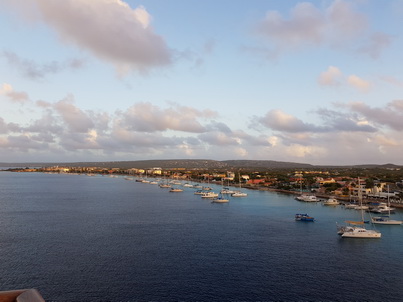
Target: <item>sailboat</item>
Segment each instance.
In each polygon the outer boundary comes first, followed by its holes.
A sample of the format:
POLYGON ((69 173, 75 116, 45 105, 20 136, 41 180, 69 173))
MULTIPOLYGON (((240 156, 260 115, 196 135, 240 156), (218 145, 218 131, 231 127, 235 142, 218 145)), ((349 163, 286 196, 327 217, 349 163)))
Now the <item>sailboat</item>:
MULTIPOLYGON (((345 222, 349 225, 343 226, 337 226, 337 233, 343 238, 370 238, 374 239, 377 238, 381 238, 381 233, 375 230, 370 230, 363 227, 364 221, 364 213, 362 208, 361 210, 361 221, 347 221, 345 222)), ((360 184, 360 179, 358 179, 358 192, 359 202, 361 206, 362 204, 362 194, 360 184)))
MULTIPOLYGON (((303 213, 298 213, 296 214, 295 215, 295 220, 298 221, 309 222, 313 222, 315 221, 314 217, 307 215, 309 214, 303 213)), ((301 195, 297 197, 296 196, 296 200, 303 201, 307 201, 309 200, 304 200, 303 197, 305 195, 302 195, 302 179, 301 177, 300 185, 301 195)), ((314 196, 315 198, 317 197, 315 196, 314 196)))
POLYGON ((403 222, 399 220, 394 220, 389 218, 391 212, 389 194, 389 185, 388 187, 387 206, 387 207, 389 210, 389 211, 387 216, 382 216, 372 217, 372 223, 376 224, 389 225, 401 225, 403 222))
POLYGON ((246 197, 248 194, 244 192, 241 191, 241 176, 239 172, 239 190, 234 192, 234 193, 231 194, 232 197, 246 197))
POLYGON ((220 193, 218 197, 213 198, 212 201, 214 203, 228 203, 229 201, 229 199, 223 196, 224 195, 220 193))

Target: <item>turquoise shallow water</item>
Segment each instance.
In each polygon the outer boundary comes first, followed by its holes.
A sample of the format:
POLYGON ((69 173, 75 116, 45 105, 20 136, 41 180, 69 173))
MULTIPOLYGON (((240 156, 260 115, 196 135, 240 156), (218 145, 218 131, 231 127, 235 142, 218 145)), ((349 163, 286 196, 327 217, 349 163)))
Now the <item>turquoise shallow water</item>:
MULTIPOLYGON (((336 222, 340 223, 347 219, 357 219, 359 214, 354 210, 346 210, 341 207, 325 207, 318 203, 302 203, 294 200, 292 196, 260 191, 248 191, 248 198, 232 198, 228 204, 214 204, 193 194, 195 189, 187 188, 181 193, 172 193, 153 185, 102 176, 64 175, 0 172, 0 290, 36 287, 47 301, 403 301, 403 226, 378 226, 383 236, 378 240, 341 239, 336 233, 336 222), (313 224, 293 221, 296 212, 306 212, 318 219, 313 224)), ((393 217, 403 219, 402 213, 398 212, 393 217)), ((221 188, 212 186, 217 191, 221 188)))

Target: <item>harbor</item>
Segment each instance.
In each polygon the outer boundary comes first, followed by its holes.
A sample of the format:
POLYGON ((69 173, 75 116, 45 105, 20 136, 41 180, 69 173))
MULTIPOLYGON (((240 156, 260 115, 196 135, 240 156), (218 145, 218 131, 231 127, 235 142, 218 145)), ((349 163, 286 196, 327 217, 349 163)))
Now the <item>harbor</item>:
MULTIPOLYGON (((383 299, 399 301, 403 293, 399 286, 403 270, 400 255, 403 248, 403 226, 376 226, 383 234, 379 240, 342 238, 337 233, 337 223, 359 218, 359 211, 346 209, 342 206, 325 206, 318 202, 312 203, 295 201, 295 195, 266 191, 241 189, 247 193, 246 197, 229 197, 229 202, 218 204, 194 194, 197 188, 182 185, 183 192, 170 193, 168 188, 118 177, 60 174, 0 172, 0 226, 1 256, 4 261, 0 281, 4 289, 36 288, 46 301, 164 301, 168 300, 205 301, 232 301, 236 299, 247 301, 349 301, 379 301, 383 299), (307 223, 294 220, 295 213, 309 213, 316 221, 307 223), (385 273, 393 274, 393 278, 383 278, 385 273), (361 290, 355 291, 358 283, 361 290)), ((211 192, 219 192, 223 186, 210 183, 211 192)), ((393 215, 393 219, 402 219, 403 213, 398 209, 393 215)))

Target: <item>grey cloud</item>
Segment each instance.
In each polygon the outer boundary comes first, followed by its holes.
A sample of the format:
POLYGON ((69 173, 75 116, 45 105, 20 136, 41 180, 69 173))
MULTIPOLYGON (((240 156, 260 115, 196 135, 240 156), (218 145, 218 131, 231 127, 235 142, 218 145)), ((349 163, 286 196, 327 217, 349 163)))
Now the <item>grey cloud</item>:
POLYGON ((359 113, 371 121, 381 125, 387 126, 392 129, 400 131, 403 130, 403 100, 396 100, 389 103, 383 108, 373 108, 361 102, 357 102, 349 104, 349 108, 355 112, 359 113))
POLYGON ((19 57, 16 53, 8 51, 3 51, 1 55, 5 58, 10 65, 17 70, 24 76, 31 79, 36 80, 40 80, 44 78, 50 74, 55 74, 63 71, 69 69, 76 69, 81 68, 84 64, 84 60, 80 59, 74 59, 68 60, 64 62, 52 61, 43 64, 39 64, 31 60, 24 59, 19 57))
POLYGON ((86 113, 77 107, 72 103, 72 99, 73 98, 69 97, 54 104, 54 108, 61 116, 64 121, 71 130, 75 132, 79 132, 83 133, 94 127, 94 123, 86 113))
POLYGON ((236 137, 234 137, 223 132, 213 131, 215 132, 210 132, 201 134, 197 137, 201 140, 211 145, 217 145, 221 146, 232 145, 239 145, 239 142, 236 137))
POLYGON ((206 116, 205 112, 186 107, 173 107, 166 109, 162 109, 149 103, 138 103, 129 108, 127 111, 122 114, 122 123, 130 129, 136 131, 147 132, 164 131, 169 129, 172 130, 196 133, 200 133, 205 131, 205 127, 201 125, 197 119, 206 116))
POLYGON ((293 116, 286 114, 279 110, 271 110, 263 117, 259 119, 259 122, 265 126, 273 130, 293 133, 304 132, 322 132, 327 130, 322 127, 318 127, 312 124, 305 123, 301 120, 293 116))
POLYGON ((276 57, 285 51, 292 51, 302 47, 319 46, 324 46, 337 49, 343 48, 352 49, 358 49, 359 52, 368 54, 374 58, 379 57, 381 51, 389 45, 391 40, 390 36, 380 32, 372 34, 369 30, 368 21, 364 14, 358 12, 351 1, 334 0, 327 8, 320 8, 315 6, 309 2, 302 2, 297 4, 292 10, 288 18, 275 11, 268 11, 265 17, 256 24, 255 31, 264 41, 268 42, 269 47, 249 47, 247 49, 264 54, 267 58, 271 59, 276 57))
POLYGON ((352 113, 338 112, 331 110, 322 108, 317 110, 316 113, 323 119, 325 124, 328 125, 328 130, 333 132, 338 131, 353 131, 372 132, 376 132, 377 130, 376 128, 368 124, 360 124, 360 118, 352 113))
POLYGON ((392 38, 391 36, 384 33, 383 33, 377 32, 379 33, 374 33, 367 39, 368 41, 357 50, 362 53, 367 54, 374 59, 378 59, 383 50, 388 47, 391 43, 392 42, 392 38))

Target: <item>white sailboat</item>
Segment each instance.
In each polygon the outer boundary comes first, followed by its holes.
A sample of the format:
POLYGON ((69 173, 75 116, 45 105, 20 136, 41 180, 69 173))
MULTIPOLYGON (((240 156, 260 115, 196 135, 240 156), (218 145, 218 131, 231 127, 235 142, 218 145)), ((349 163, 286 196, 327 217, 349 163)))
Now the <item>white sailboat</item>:
POLYGON ((212 199, 212 202, 215 203, 228 203, 229 201, 229 199, 225 197, 221 194, 217 197, 212 199))
MULTIPOLYGON (((337 226, 337 233, 343 238, 371 238, 369 239, 381 238, 381 233, 375 230, 372 230, 364 228, 363 223, 364 225, 364 213, 362 208, 361 210, 361 221, 347 221, 345 222, 349 225, 343 226, 337 226)), ((360 206, 361 204, 362 206, 362 195, 360 185, 360 181, 358 178, 359 189, 358 193, 360 206)))
POLYGON ((231 194, 232 197, 245 197, 249 194, 246 193, 241 191, 241 176, 239 172, 239 190, 238 190, 231 194))
POLYGON ((372 217, 372 223, 376 224, 389 225, 401 225, 403 222, 399 220, 394 220, 389 218, 391 212, 389 194, 389 185, 388 187, 387 207, 389 210, 388 215, 386 216, 382 216, 372 217))

